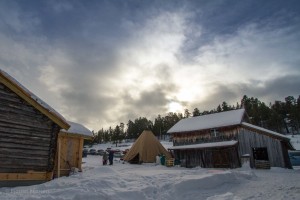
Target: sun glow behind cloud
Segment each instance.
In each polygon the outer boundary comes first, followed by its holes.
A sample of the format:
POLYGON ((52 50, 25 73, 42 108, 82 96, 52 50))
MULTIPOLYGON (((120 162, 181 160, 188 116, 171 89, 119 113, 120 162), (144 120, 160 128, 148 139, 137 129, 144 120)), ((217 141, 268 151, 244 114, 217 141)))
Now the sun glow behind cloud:
POLYGON ((279 100, 286 95, 299 95, 299 55, 300 50, 299 39, 299 14, 294 3, 278 2, 257 4, 252 2, 236 1, 234 6, 219 2, 202 3, 198 1, 174 2, 163 4, 159 1, 148 4, 142 1, 136 4, 105 2, 87 2, 70 3, 52 7, 42 1, 38 3, 18 2, 11 4, 4 1, 0 3, 1 15, 5 21, 0 22, 0 67, 9 73, 69 119, 76 121, 97 130, 102 127, 108 127, 141 116, 153 119, 154 115, 170 112, 180 112, 187 107, 190 111, 197 107, 202 111, 212 109, 223 101, 235 104, 244 94, 268 101, 279 100), (214 14, 222 12, 222 16, 214 14))
POLYGON ((182 105, 178 102, 171 101, 168 105, 168 112, 178 113, 182 113, 184 109, 182 105))

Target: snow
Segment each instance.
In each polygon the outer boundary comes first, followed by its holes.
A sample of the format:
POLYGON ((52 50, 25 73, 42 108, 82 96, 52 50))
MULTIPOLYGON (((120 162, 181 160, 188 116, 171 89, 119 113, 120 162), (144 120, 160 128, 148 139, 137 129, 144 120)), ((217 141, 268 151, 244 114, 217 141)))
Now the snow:
POLYGON ((63 132, 76 134, 83 135, 91 137, 93 136, 93 133, 88 129, 82 125, 77 123, 68 121, 68 123, 70 126, 71 127, 67 130, 63 129, 64 130, 60 130, 63 132))
POLYGON ((287 135, 287 137, 289 137, 291 141, 290 141, 293 146, 296 150, 300 150, 300 135, 287 135))
MULTIPOLYGON (((279 168, 271 168, 271 170, 260 170, 250 169, 247 163, 242 168, 234 169, 223 169, 183 168, 178 166, 172 167, 166 167, 161 165, 151 164, 133 165, 116 160, 112 166, 105 166, 101 165, 102 156, 96 156, 88 155, 83 161, 83 172, 66 177, 59 178, 46 183, 32 186, 26 186, 11 188, 0 188, 0 200, 7 200, 15 199, 28 200, 35 200, 39 199, 52 200, 67 200, 71 199, 78 200, 82 199, 89 200, 97 199, 116 200, 130 200, 134 199, 159 200, 197 200, 201 199, 212 200, 227 200, 258 199, 281 200, 300 199, 300 170, 295 170, 279 168)), ((104 149, 108 146, 115 146, 110 144, 98 145, 92 148, 100 148, 104 149)), ((171 143, 163 142, 164 145, 171 146, 171 143)))
POLYGON ((172 127, 168 132, 169 133, 181 132, 190 131, 220 127, 235 125, 240 124, 242 120, 245 110, 243 109, 236 109, 238 110, 234 110, 223 112, 217 113, 194 117, 190 118, 186 118, 181 120, 172 127))
POLYGON ((237 141, 232 140, 232 141, 215 142, 211 143, 205 143, 189 145, 175 146, 168 148, 171 149, 187 149, 204 148, 215 147, 232 146, 238 143, 237 142, 237 141))
POLYGON ((275 136, 289 140, 290 138, 284 135, 270 130, 257 126, 244 122, 242 122, 242 126, 243 125, 247 127, 254 128, 254 129, 262 131, 270 134, 274 136, 275 136))

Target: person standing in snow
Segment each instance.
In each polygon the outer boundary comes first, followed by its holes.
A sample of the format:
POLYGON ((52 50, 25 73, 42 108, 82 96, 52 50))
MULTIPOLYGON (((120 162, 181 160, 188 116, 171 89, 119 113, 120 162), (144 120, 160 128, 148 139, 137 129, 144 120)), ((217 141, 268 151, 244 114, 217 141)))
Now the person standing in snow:
POLYGON ((109 165, 113 165, 113 161, 114 153, 111 149, 109 152, 108 158, 109 160, 109 165))
POLYGON ((102 157, 103 161, 103 165, 106 165, 107 163, 108 156, 107 155, 106 150, 103 155, 103 159, 102 157))

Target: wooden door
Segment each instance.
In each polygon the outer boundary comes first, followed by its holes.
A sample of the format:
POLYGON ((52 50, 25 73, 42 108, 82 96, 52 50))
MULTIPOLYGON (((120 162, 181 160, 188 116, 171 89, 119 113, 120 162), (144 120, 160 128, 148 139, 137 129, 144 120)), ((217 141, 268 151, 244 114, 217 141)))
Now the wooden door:
POLYGON ((213 150, 213 155, 212 153, 213 159, 213 166, 217 168, 230 168, 229 158, 228 151, 227 149, 223 149, 221 150, 213 150))

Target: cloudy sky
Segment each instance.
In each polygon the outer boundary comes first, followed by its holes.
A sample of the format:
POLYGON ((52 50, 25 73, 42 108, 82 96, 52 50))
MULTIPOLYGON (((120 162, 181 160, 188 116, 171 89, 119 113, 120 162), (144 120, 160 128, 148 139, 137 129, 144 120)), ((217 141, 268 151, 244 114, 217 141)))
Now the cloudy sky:
POLYGON ((209 1, 205 0, 185 1, 178 0, 120 1, 90 0, 50 1, 28 0, 24 1, 0 0, 0 68, 7 72, 35 94, 45 101, 69 120, 83 124, 92 130, 98 130, 103 127, 113 126, 141 116, 151 119, 159 114, 163 115, 169 112, 183 112, 184 108, 192 110, 197 107, 200 111, 212 109, 224 101, 233 105, 240 101, 243 95, 256 97, 267 103, 282 100, 289 95, 297 97, 300 93, 300 1, 254 0, 217 0, 209 1))

